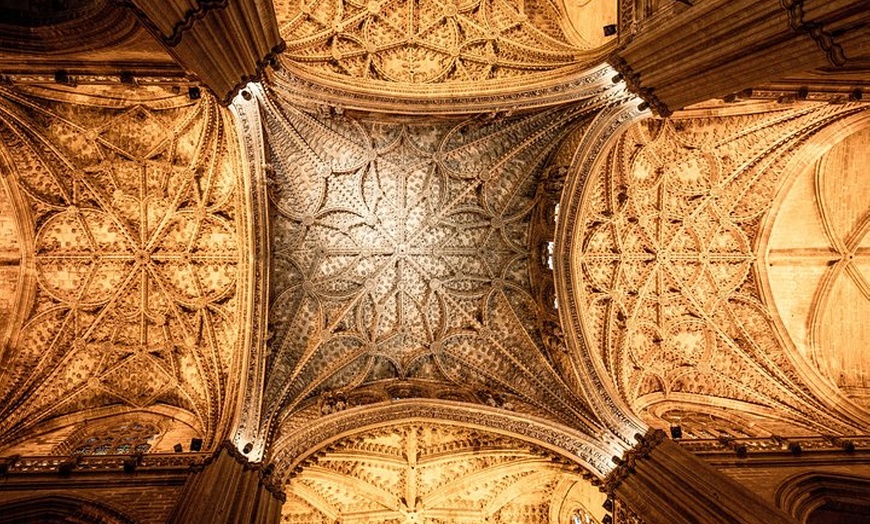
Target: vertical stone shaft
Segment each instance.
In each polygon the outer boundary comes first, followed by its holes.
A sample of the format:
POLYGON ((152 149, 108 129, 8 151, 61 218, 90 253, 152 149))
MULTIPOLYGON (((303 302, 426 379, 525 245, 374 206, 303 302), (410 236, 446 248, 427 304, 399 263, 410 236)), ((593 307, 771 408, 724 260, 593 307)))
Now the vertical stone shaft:
POLYGON ((258 79, 266 66, 284 47, 278 31, 278 26, 271 0, 116 0, 131 9, 145 26, 187 71, 195 74, 226 106, 247 82, 258 79))
POLYGON ((796 73, 823 67, 841 68, 852 62, 870 57, 870 8, 865 0, 696 0, 696 5, 655 24, 655 16, 623 46, 610 56, 609 61, 624 77, 629 86, 663 116, 691 104, 733 93, 796 73))
POLYGON ((639 444, 629 451, 606 480, 603 489, 650 524, 794 524, 794 520, 762 499, 745 487, 721 473, 665 437, 662 431, 654 431, 639 439, 639 444))
POLYGON ((186 483, 184 490, 169 519, 170 524, 276 524, 280 521, 281 507, 285 498, 284 494, 269 482, 268 477, 259 466, 250 463, 229 443, 223 443, 211 460, 201 471, 194 473, 186 483))

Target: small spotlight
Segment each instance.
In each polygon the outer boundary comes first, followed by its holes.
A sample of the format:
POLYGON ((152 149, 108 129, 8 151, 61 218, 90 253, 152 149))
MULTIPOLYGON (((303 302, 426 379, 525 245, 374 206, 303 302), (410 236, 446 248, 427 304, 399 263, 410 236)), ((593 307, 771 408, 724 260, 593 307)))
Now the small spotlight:
POLYGON ((245 444, 242 451, 244 454, 248 454, 252 451, 253 447, 253 443, 249 442, 245 444))
POLYGON ((611 524, 613 523, 613 519, 611 515, 605 515, 602 519, 602 524, 611 524))
POLYGON ((681 439, 682 437, 682 431, 681 426, 677 425, 676 425, 670 427, 670 432, 672 440, 673 439, 681 439))
POLYGON ((183 451, 183 448, 181 444, 180 443, 176 443, 173 448, 176 453, 179 453, 183 451))
POLYGON ((252 99, 252 95, 250 91, 246 89, 241 91, 241 94, 244 100, 248 101, 252 99))
POLYGON ((54 77, 55 82, 59 84, 70 84, 71 80, 69 75, 67 71, 63 70, 59 70, 55 72, 54 77))
POLYGON ((602 507, 605 511, 609 512, 613 512, 614 506, 614 504, 613 499, 608 497, 602 505, 602 507))
POLYGON ((192 438, 190 444, 190 451, 199 452, 202 448, 202 443, 203 443, 202 439, 196 438, 192 438))
POLYGON ((135 78, 132 72, 126 71, 120 73, 119 77, 122 84, 126 84, 131 85, 135 84, 135 78))
POLYGON ((604 36, 612 36, 616 34, 617 34, 617 26, 614 24, 611 24, 603 26, 603 30, 604 36))
POLYGON ((199 87, 197 86, 191 86, 188 90, 188 95, 191 100, 196 100, 201 98, 201 91, 199 87))

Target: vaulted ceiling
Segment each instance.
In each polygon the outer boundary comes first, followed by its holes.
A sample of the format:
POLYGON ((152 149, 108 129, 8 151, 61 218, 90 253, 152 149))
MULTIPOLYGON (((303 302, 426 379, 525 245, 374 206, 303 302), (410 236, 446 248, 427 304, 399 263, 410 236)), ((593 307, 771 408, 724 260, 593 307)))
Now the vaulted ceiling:
POLYGON ((290 496, 283 515, 286 522, 563 522, 570 517, 600 519, 591 478, 605 475, 638 430, 681 424, 687 438, 860 433, 869 425, 866 345, 868 200, 860 172, 868 156, 868 103, 709 102, 666 119, 653 119, 602 58, 616 45, 600 26, 617 22, 615 2, 467 0, 311 1, 273 2, 277 27, 287 46, 261 84, 250 84, 227 109, 185 72, 128 11, 101 2, 50 26, 74 33, 101 15, 117 17, 115 31, 86 45, 143 74, 140 80, 116 73, 56 41, 16 52, 0 37, 0 68, 8 81, 0 91, 0 342, 0 451, 37 454, 161 451, 199 437, 207 450, 229 437, 252 458, 272 461, 290 496), (71 77, 52 73, 63 63, 77 63, 86 73, 71 77))
POLYGON ((239 191, 240 173, 234 126, 210 98, 197 103, 162 90, 136 92, 140 100, 117 100, 118 90, 94 88, 93 94, 53 89, 4 90, 0 119, 2 123, 5 211, 8 298, 5 331, 7 349, 3 356, 3 439, 6 443, 70 423, 67 432, 86 423, 136 410, 164 418, 160 432, 200 437, 211 443, 227 430, 239 385, 241 327, 248 321, 245 273, 250 262, 244 236, 245 200, 239 191))

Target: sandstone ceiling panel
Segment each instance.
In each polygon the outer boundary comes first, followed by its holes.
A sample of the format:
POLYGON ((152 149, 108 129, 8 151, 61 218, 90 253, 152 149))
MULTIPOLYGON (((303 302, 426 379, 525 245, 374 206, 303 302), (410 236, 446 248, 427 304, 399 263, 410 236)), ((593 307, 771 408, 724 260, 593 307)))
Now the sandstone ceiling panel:
POLYGON ((865 175, 866 166, 870 165, 870 132, 865 129, 851 135, 800 174, 783 198, 779 199, 769 238, 764 248, 766 255, 765 269, 772 297, 791 343, 803 359, 823 377, 865 408, 870 408, 870 362, 866 350, 870 341, 870 331, 867 320, 870 316, 870 188, 865 175))
POLYGON ((287 483, 289 495, 281 522, 303 524, 342 522, 346 523, 451 524, 489 522, 511 524, 561 524, 576 516, 591 524, 601 522, 604 496, 561 460, 549 456, 545 451, 512 439, 465 428, 409 422, 395 427, 372 430, 340 440, 309 460, 287 483))
MULTIPOLYGON (((32 240, 23 256, 35 275, 28 283, 26 320, 10 327, 15 336, 3 354, 2 396, 3 444, 20 439, 42 423, 45 428, 128 412, 150 412, 173 418, 210 444, 226 426, 238 393, 239 327, 246 324, 248 248, 243 233, 247 212, 239 187, 240 170, 233 126, 209 97, 197 102, 155 89, 150 102, 126 103, 114 89, 99 97, 47 89, 29 93, 5 89, 0 114, 5 179, 20 195, 15 204, 24 218, 19 225, 32 240)), ((132 95, 143 97, 144 87, 132 95)))
MULTIPOLYGON (((272 252, 271 353, 264 391, 264 428, 301 410, 320 417, 324 397, 346 399, 351 391, 376 382, 388 398, 415 398, 451 385, 468 391, 465 400, 522 409, 577 429, 595 427, 584 401, 559 378, 542 338, 539 319, 545 306, 536 302, 530 289, 530 215, 539 197, 539 176, 552 149, 572 126, 584 121, 587 111, 579 105, 494 122, 480 118, 432 123, 411 119, 395 122, 371 121, 361 117, 318 117, 283 103, 266 103, 265 120, 271 150, 272 252), (389 383, 398 389, 390 394, 389 383)), ((375 394, 372 403, 384 399, 375 394)))
POLYGON ((831 406, 843 402, 813 388, 795 367, 779 337, 772 307, 763 300, 757 269, 759 233, 763 219, 784 180, 785 167, 802 143, 824 126, 865 110, 867 106, 806 104, 753 114, 646 121, 633 127, 616 141, 586 182, 583 192, 565 212, 575 219, 570 257, 575 279, 567 301, 575 300, 584 336, 580 351, 590 351, 598 372, 615 388, 608 394, 620 399, 646 423, 656 427, 678 424, 685 414, 700 413, 694 425, 732 428, 744 434, 853 433, 866 423, 842 411, 831 413, 831 406))
POLYGON ((279 72, 275 78, 300 86, 306 85, 313 98, 323 98, 320 87, 346 94, 370 95, 374 93, 405 100, 410 105, 422 99, 444 99, 546 89, 581 75, 582 71, 600 63, 607 47, 599 24, 591 34, 580 34, 577 30, 588 31, 584 21, 615 17, 615 2, 599 0, 572 7, 569 14, 561 3, 548 0, 513 2, 505 0, 331 0, 319 2, 283 0, 275 3, 281 34, 288 46, 280 60, 289 72, 279 72))

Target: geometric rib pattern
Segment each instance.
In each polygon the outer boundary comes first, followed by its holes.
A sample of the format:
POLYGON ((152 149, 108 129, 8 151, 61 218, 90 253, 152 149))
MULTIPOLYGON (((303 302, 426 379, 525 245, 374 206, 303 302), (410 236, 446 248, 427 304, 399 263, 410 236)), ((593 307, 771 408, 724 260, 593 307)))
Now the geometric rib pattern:
POLYGON ((578 106, 492 123, 478 119, 432 124, 413 120, 397 123, 379 123, 346 117, 322 119, 284 104, 266 107, 265 118, 272 151, 272 218, 273 250, 270 365, 265 386, 265 408, 273 414, 279 410, 289 413, 319 395, 342 394, 362 384, 383 380, 430 379, 510 395, 571 426, 587 424, 590 417, 580 400, 564 386, 545 358, 536 320, 540 310, 529 291, 529 219, 537 194, 537 176, 549 152, 568 128, 586 113, 578 106))
POLYGON ((7 440, 24 429, 62 414, 122 406, 122 411, 164 406, 185 411, 195 430, 209 442, 220 425, 225 401, 238 382, 229 373, 234 365, 242 304, 238 300, 241 250, 235 222, 243 216, 237 200, 238 159, 232 152, 232 129, 211 99, 194 103, 181 98, 117 107, 98 96, 77 104, 8 92, 0 112, 2 141, 15 166, 14 181, 24 198, 18 205, 32 216, 34 244, 29 255, 37 271, 32 306, 16 346, 10 349, 2 386, 2 413, 7 440))
POLYGON ((393 0, 385 1, 333 0, 318 2, 302 1, 296 6, 276 5, 281 33, 288 46, 281 58, 316 75, 352 83, 386 82, 410 85, 428 83, 475 83, 522 76, 574 65, 585 50, 568 42, 560 26, 561 13, 549 2, 527 2, 525 6, 501 0, 474 0, 458 2, 433 0, 393 0))
POLYGON ((405 424, 371 431, 342 440, 314 458, 287 483, 288 499, 284 506, 282 522, 297 524, 340 522, 350 524, 475 524, 484 522, 520 524, 562 523, 573 516, 582 516, 590 524, 599 522, 574 499, 565 500, 567 492, 577 483, 589 484, 564 465, 550 459, 545 452, 514 440, 459 427, 418 424, 405 424))
POLYGON ((604 372, 610 376, 617 393, 630 408, 653 426, 680 422, 671 410, 709 408, 713 414, 730 411, 745 415, 755 429, 737 428, 743 432, 766 431, 782 434, 810 431, 825 433, 855 432, 856 423, 833 416, 797 373, 777 337, 771 309, 763 302, 755 270, 757 236, 762 220, 780 186, 783 169, 799 143, 827 123, 860 110, 858 106, 821 107, 812 105, 754 115, 647 122, 636 125, 621 137, 586 182, 572 262, 577 269, 579 308, 587 344, 604 372))
POLYGON ((827 380, 865 408, 870 408, 870 371, 865 353, 870 334, 866 320, 870 317, 870 188, 864 173, 870 159, 870 132, 866 127, 836 145, 813 165, 798 176, 779 205, 765 249, 767 263, 763 265, 770 283, 771 299, 776 306, 791 341, 800 355, 827 380))

